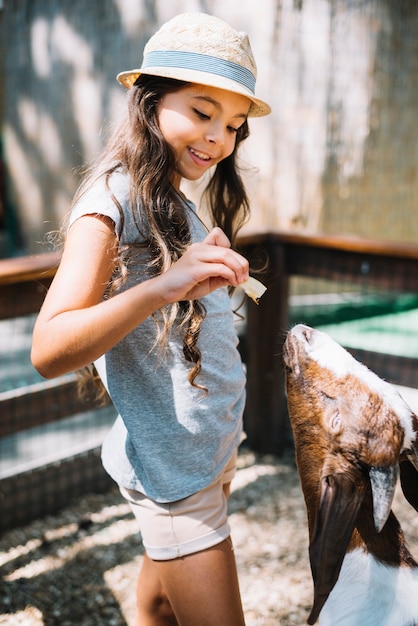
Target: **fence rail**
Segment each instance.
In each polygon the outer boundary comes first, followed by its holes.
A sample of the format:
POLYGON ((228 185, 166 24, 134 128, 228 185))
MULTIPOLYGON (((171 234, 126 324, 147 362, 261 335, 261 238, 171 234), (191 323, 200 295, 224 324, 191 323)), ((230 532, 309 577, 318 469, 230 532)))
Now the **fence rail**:
MULTIPOLYGON (((418 293, 418 247, 345 237, 315 236, 281 232, 248 234, 239 240, 239 248, 250 260, 251 266, 255 267, 266 261, 268 265, 261 278, 268 288, 259 306, 248 303, 245 335, 242 339, 243 356, 247 367, 247 402, 245 412, 245 426, 249 444, 254 450, 281 454, 290 437, 284 388, 284 375, 281 356, 282 343, 289 324, 289 280, 295 276, 319 278, 336 281, 347 281, 354 285, 374 286, 399 292, 418 293)), ((98 446, 76 455, 0 481, 0 500, 1 504, 0 531, 53 511, 74 496, 89 490, 104 489, 111 484, 100 463, 98 446)), ((64 420, 70 415, 91 411, 92 407, 81 402, 76 395, 74 380, 67 378, 0 394, 0 439, 54 421, 64 420)), ((53 252, 37 256, 0 260, 0 320, 37 313, 59 262, 59 256, 53 252)), ((377 359, 372 351, 354 350, 355 354, 380 375, 393 382, 418 388, 417 359, 390 355, 377 359)))

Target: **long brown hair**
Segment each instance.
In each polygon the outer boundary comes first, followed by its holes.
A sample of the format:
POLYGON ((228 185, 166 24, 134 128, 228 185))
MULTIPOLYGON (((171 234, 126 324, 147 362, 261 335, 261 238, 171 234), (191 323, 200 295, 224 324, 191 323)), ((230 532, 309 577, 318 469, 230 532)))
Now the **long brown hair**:
MULTIPOLYGON (((102 176, 108 181, 111 173, 120 168, 128 172, 130 180, 130 203, 134 218, 152 258, 149 269, 152 274, 164 272, 183 254, 190 242, 189 223, 187 217, 188 207, 171 182, 175 169, 175 153, 163 137, 158 122, 158 105, 163 95, 180 90, 190 84, 172 79, 141 75, 127 93, 128 102, 127 113, 112 134, 98 163, 92 167, 76 195, 75 202, 95 180, 102 176), (142 231, 146 223, 146 233, 142 231)), ((204 193, 210 218, 214 225, 221 227, 233 245, 239 228, 245 223, 249 214, 248 198, 236 162, 237 147, 250 134, 246 120, 238 130, 233 153, 217 165, 204 193)), ((191 385, 202 387, 194 381, 201 370, 201 354, 197 344, 202 322, 206 313, 203 303, 197 300, 174 303, 160 312, 163 322, 159 327, 157 342, 163 346, 174 320, 180 320, 183 331, 183 350, 186 360, 194 364, 188 377, 191 385)), ((110 291, 126 274, 126 267, 119 257, 116 261, 118 279, 113 279, 110 291)), ((121 212, 117 199, 113 199, 121 212)))

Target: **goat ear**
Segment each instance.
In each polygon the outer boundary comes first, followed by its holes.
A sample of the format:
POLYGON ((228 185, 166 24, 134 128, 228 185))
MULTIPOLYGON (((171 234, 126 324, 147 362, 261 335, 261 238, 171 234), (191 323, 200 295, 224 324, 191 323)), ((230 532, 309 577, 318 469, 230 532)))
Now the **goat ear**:
POLYGON ((307 623, 311 625, 315 623, 329 595, 337 581, 345 554, 354 529, 358 511, 361 505, 364 495, 364 482, 359 483, 352 476, 343 473, 329 475, 322 478, 320 501, 309 549, 311 567, 314 584, 314 603, 307 623))
POLYGON ((407 500, 416 511, 418 511, 418 472, 415 464, 410 461, 408 457, 406 459, 400 462, 400 480, 403 493, 407 500))
POLYGON ((399 465, 391 467, 370 467, 369 472, 369 476, 372 490, 373 506, 373 515, 375 527, 378 533, 381 531, 389 516, 394 496, 399 473, 399 465))

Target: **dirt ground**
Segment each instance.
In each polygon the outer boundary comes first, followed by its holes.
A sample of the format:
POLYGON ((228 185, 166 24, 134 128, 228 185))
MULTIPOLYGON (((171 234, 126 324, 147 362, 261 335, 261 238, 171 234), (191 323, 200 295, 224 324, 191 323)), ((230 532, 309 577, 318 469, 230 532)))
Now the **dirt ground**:
MULTIPOLYGON (((143 553, 135 521, 118 490, 108 493, 80 498, 58 514, 36 521, 25 527, 8 532, 0 538, 0 625, 20 626, 133 626, 135 584, 143 553)), ((239 456, 239 466, 230 501, 230 516, 247 626, 301 626, 305 623, 312 601, 312 584, 309 567, 306 514, 292 453, 283 458, 259 456, 245 450, 239 456)), ((418 555, 418 515, 397 493, 394 509, 402 523, 413 552, 418 555)))

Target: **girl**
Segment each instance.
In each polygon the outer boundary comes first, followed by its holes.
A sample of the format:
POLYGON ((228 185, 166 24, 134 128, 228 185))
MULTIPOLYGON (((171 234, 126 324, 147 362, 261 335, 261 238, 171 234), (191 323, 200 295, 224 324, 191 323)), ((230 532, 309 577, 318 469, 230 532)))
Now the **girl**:
POLYGON ((166 23, 146 44, 142 68, 118 74, 118 81, 128 88, 128 112, 75 197, 60 266, 35 325, 31 360, 44 377, 53 377, 94 364, 119 414, 102 450, 104 467, 119 485, 139 521, 146 554, 138 580, 136 625, 177 624, 189 626, 241 626, 244 622, 226 508, 237 449, 241 439, 245 381, 226 286, 237 286, 248 279, 248 262, 231 248, 239 227, 247 217, 248 201, 235 163, 237 147, 248 135, 247 117, 269 114, 269 106, 254 96, 256 66, 247 37, 211 15, 183 14, 166 23), (192 205, 181 192, 181 179, 196 180, 210 169, 214 170, 206 192, 214 228, 207 234, 192 205))

